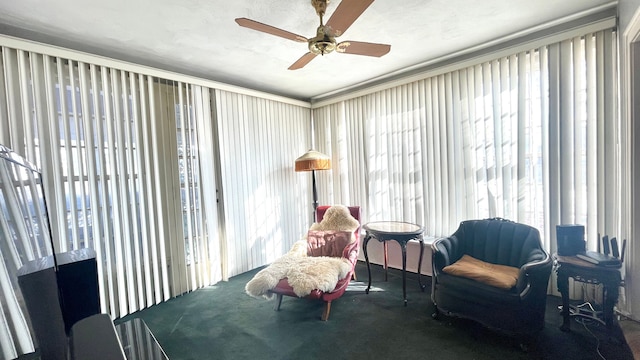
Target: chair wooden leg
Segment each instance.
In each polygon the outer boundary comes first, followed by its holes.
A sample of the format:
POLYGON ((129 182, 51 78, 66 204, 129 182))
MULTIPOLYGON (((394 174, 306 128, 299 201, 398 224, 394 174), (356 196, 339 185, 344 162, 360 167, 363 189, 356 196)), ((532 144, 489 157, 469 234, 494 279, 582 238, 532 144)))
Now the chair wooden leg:
POLYGON ((331 303, 331 301, 327 301, 325 304, 325 306, 321 319, 323 321, 327 321, 330 313, 331 303))
POLYGON ((283 297, 283 295, 281 294, 277 294, 276 304, 274 310, 279 312, 281 304, 283 297))

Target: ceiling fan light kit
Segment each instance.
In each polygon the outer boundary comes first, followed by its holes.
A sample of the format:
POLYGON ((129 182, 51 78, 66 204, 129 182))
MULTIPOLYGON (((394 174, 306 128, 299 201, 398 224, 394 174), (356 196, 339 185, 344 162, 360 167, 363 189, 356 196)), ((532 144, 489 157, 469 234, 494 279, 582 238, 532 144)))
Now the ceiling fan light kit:
POLYGON ((298 42, 307 42, 309 51, 290 66, 290 70, 301 69, 318 55, 324 55, 334 51, 342 53, 378 57, 385 55, 390 51, 390 45, 355 41, 345 41, 338 43, 335 38, 341 36, 366 9, 372 4, 374 0, 342 0, 325 25, 323 19, 329 0, 310 0, 320 20, 320 24, 317 29, 315 37, 309 38, 246 18, 238 18, 234 20, 241 26, 298 42))

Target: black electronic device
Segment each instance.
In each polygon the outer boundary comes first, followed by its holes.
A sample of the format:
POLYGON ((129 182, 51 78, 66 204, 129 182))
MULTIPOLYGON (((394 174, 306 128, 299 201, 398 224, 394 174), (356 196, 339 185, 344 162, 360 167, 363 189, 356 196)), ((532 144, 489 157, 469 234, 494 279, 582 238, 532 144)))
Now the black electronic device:
POLYGON ((556 225, 557 251, 558 255, 565 256, 573 256, 586 250, 586 243, 584 239, 585 229, 583 225, 571 224, 556 225))
POLYGON ((610 255, 603 254, 593 251, 584 251, 586 252, 581 252, 576 255, 579 258, 595 265, 607 267, 613 267, 618 268, 621 266, 621 262, 619 258, 614 257, 610 255))

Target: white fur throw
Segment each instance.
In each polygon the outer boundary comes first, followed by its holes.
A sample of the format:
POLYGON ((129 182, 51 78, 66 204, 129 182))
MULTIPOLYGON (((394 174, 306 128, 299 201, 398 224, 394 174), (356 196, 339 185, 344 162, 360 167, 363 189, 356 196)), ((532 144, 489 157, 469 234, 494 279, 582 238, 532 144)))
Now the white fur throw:
POLYGON ((312 290, 317 289, 328 292, 334 289, 338 281, 346 277, 352 266, 350 262, 344 258, 322 257, 306 257, 307 245, 306 240, 300 240, 294 244, 290 251, 256 274, 245 286, 246 293, 254 297, 272 298, 273 294, 268 291, 273 289, 281 279, 288 278, 289 285, 291 285, 295 294, 300 297, 308 295, 312 290))
MULTIPOLYGON (((307 256, 308 246, 305 233, 305 239, 295 242, 290 251, 256 274, 245 286, 246 293, 254 297, 272 298, 273 294, 269 290, 273 289, 281 279, 288 278, 288 282, 297 296, 302 297, 310 294, 312 290, 316 289, 326 292, 333 291, 338 281, 345 278, 353 266, 348 259, 340 257, 327 257, 321 256, 315 257, 307 256)), ((348 207, 341 205, 335 205, 327 209, 321 222, 313 224, 309 229, 323 231, 334 230, 354 232, 359 226, 359 222, 350 213, 348 207)), ((352 233, 352 242, 356 239, 352 233)))
POLYGON ((357 219, 354 218, 351 214, 348 207, 343 205, 334 205, 327 209, 320 223, 313 223, 309 230, 320 230, 324 231, 329 230, 334 230, 354 232, 360 225, 357 219))

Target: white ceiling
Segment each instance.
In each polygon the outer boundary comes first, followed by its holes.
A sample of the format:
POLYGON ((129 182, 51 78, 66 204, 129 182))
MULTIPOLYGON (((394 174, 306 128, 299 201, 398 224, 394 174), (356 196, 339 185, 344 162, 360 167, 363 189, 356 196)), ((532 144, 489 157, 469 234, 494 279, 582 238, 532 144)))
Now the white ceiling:
MULTIPOLYGON (((297 59, 308 51, 305 43, 300 43, 241 27, 235 23, 234 18, 245 17, 307 37, 314 36, 319 20, 309 0, 101 0, 0 0, 0 33, 17 36, 118 59, 161 68, 216 81, 294 98, 306 100, 419 65, 423 63, 578 13, 612 3, 608 0, 376 0, 338 40, 348 40, 390 44, 392 51, 380 58, 334 53, 317 57, 301 70, 286 70, 297 59)), ((325 23, 331 15, 341 0, 332 0, 328 7, 325 23)))

